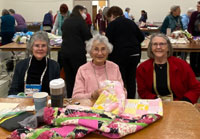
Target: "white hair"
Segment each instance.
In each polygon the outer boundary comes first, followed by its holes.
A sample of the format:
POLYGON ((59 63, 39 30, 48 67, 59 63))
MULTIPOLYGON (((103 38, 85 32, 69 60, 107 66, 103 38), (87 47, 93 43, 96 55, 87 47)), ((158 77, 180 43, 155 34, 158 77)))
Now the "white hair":
POLYGON ((187 12, 191 12, 191 13, 195 11, 195 9, 191 7, 189 8, 188 8, 187 12))
POLYGON ((88 41, 86 41, 86 49, 87 53, 90 53, 93 45, 94 41, 98 41, 99 43, 103 43, 107 46, 109 54, 110 53, 111 53, 113 49, 113 45, 109 42, 107 37, 99 34, 97 34, 92 37, 94 38, 92 38, 88 41))

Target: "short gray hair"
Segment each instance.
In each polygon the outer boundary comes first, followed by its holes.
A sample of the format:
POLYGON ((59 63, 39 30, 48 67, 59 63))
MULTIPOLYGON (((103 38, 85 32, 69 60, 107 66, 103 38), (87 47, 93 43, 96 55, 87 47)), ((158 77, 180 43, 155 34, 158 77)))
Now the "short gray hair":
POLYGON ((32 55, 33 54, 32 49, 33 46, 35 41, 39 40, 44 41, 47 43, 47 47, 48 49, 47 54, 51 53, 50 52, 50 40, 49 40, 47 32, 43 31, 37 31, 39 32, 35 32, 27 44, 27 51, 30 52, 28 53, 32 55))
POLYGON ((107 37, 99 34, 96 34, 95 36, 88 41, 86 41, 86 50, 89 54, 90 53, 93 45, 94 41, 98 41, 99 43, 103 43, 107 46, 108 50, 108 53, 111 53, 113 49, 113 45, 110 43, 109 42, 107 37))
POLYGON ((181 7, 178 5, 174 5, 172 6, 171 6, 170 10, 170 14, 171 14, 179 8, 181 7))
POLYGON ((191 13, 195 11, 195 9, 191 7, 189 8, 188 8, 187 12, 190 12, 191 13))
POLYGON ((167 53, 168 57, 173 56, 173 48, 171 43, 169 39, 165 34, 160 33, 156 33, 152 35, 151 36, 150 41, 148 45, 147 52, 148 57, 154 59, 154 55, 152 51, 152 40, 156 37, 160 37, 164 39, 165 40, 166 40, 168 48, 168 55, 167 53))

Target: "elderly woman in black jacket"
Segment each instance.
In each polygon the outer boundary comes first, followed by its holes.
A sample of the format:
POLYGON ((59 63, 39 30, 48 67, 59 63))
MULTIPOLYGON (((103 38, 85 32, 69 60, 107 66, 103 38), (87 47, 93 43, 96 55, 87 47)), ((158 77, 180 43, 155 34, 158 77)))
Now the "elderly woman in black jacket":
POLYGON ((25 59, 19 62, 16 66, 12 82, 11 87, 9 91, 9 95, 15 95, 19 93, 19 92, 23 92, 29 95, 30 95, 34 92, 46 92, 50 93, 49 88, 49 82, 53 79, 59 78, 60 77, 59 73, 60 69, 58 63, 55 61, 48 58, 47 57, 48 53, 50 52, 49 39, 47 33, 43 31, 39 31, 39 32, 34 33, 34 35, 32 36, 30 41, 27 46, 28 51, 31 53, 31 57, 25 59))
POLYGON ((67 97, 71 98, 73 90, 75 79, 76 74, 79 67, 84 64, 86 63, 86 58, 85 41, 90 39, 92 36, 88 29, 87 25, 84 19, 86 18, 85 9, 84 7, 80 5, 76 5, 73 9, 71 14, 70 17, 65 20, 62 26, 62 38, 63 40, 61 48, 61 55, 63 62, 62 62, 64 69, 66 77, 65 76, 67 91, 67 97))

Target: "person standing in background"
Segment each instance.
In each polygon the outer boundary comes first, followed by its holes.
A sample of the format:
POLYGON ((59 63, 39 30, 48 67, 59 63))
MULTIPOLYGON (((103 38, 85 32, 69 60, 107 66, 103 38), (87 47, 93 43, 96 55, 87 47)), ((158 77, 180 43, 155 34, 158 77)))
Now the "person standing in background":
POLYGON ((27 27, 26 22, 22 15, 18 14, 17 15, 13 9, 9 9, 10 14, 14 17, 17 23, 17 25, 15 27, 15 31, 18 32, 27 32, 28 31, 27 27))
POLYGON ((178 30, 182 30, 183 28, 182 22, 181 21, 181 17, 180 15, 181 11, 180 6, 176 5, 175 5, 171 7, 170 10, 170 14, 167 16, 165 18, 163 22, 160 30, 162 34, 163 33, 165 34, 168 32, 166 31, 168 27, 169 28, 171 29, 171 32, 178 30))
MULTIPOLYGON (((61 28, 64 22, 64 20, 66 20, 70 15, 70 11, 69 13, 68 6, 65 4, 61 4, 60 7, 59 12, 57 12, 56 18, 53 26, 52 33, 57 35, 62 36, 62 32, 61 28), (57 34, 55 33, 58 32, 57 34)), ((58 57, 57 60, 58 58, 57 62, 58 62, 60 66, 61 72, 62 74, 62 70, 63 66, 62 63, 63 61, 61 57, 61 53, 59 49, 58 53, 58 57)))
POLYGON ((50 32, 51 32, 51 30, 53 26, 53 19, 52 10, 49 11, 49 12, 44 15, 43 24, 43 30, 45 26, 46 28, 46 26, 51 27, 47 30, 45 31, 50 32))
POLYGON ((10 15, 9 11, 5 9, 2 10, 2 15, 0 19, 2 20, 0 20, 1 26, 1 32, 2 42, 1 40, 2 45, 4 45, 12 42, 12 38, 13 38, 15 31, 15 21, 14 17, 10 15))
POLYGON ((196 9, 190 8, 188 9, 186 14, 181 15, 181 20, 183 25, 183 29, 186 30, 188 29, 188 26, 191 15, 195 10, 196 9))
POLYGON ((111 54, 108 57, 109 60, 114 62, 115 63, 119 65, 120 71, 121 72, 125 87, 127 90, 127 95, 129 99, 133 99, 135 98, 136 88, 136 69, 141 57, 141 43, 142 43, 144 39, 144 35, 143 34, 135 23, 135 22, 124 17, 123 12, 121 8, 116 6, 114 6, 109 9, 107 13, 107 17, 110 22, 106 30, 106 36, 108 37, 109 41, 113 46, 113 50, 111 54))
POLYGON ((54 25, 52 31, 53 34, 56 34, 56 30, 58 30, 58 35, 61 36, 62 36, 62 33, 61 28, 64 21, 66 19, 70 16, 70 11, 69 13, 68 6, 65 4, 61 4, 60 7, 60 12, 58 12, 56 17, 54 25))
MULTIPOLYGON (((191 15, 195 10, 193 8, 189 8, 187 12, 187 14, 185 14, 181 15, 181 21, 183 25, 183 30, 187 30, 188 28, 188 26, 191 15)), ((184 60, 186 60, 188 53, 184 52, 181 52, 181 58, 184 60)))
POLYGON ((96 27, 98 22, 98 26, 99 32, 100 34, 105 33, 106 27, 106 22, 105 21, 102 13, 103 13, 102 9, 99 9, 98 14, 96 16, 95 21, 95 25, 96 27))
POLYGON ((127 19, 134 20, 133 16, 130 15, 130 8, 127 7, 125 10, 124 15, 127 19))
POLYGON ((144 10, 141 11, 141 16, 139 20, 140 24, 142 22, 146 23, 147 19, 148 19, 147 14, 148 13, 144 10))
POLYGON ((85 8, 86 19, 85 20, 89 30, 90 32, 91 30, 92 23, 90 14, 88 12, 87 8, 85 8))
MULTIPOLYGON (((188 32, 189 32, 195 37, 196 37, 200 36, 200 1, 198 1, 197 4, 197 11, 194 11, 191 16, 190 19, 188 26, 188 32)), ((195 52, 191 52, 190 55, 190 64, 195 74, 195 75, 199 77, 200 75, 200 53, 195 52)))
POLYGON ((70 17, 65 20, 62 27, 62 39, 63 41, 61 47, 61 58, 63 61, 63 65, 65 73, 65 78, 67 90, 67 97, 70 98, 72 97, 73 88, 74 88, 75 77, 79 67, 87 62, 86 58, 85 41, 90 39, 92 36, 88 29, 87 25, 85 21, 86 15, 84 11, 85 9, 84 7, 80 5, 76 5, 73 9, 71 14, 70 17))

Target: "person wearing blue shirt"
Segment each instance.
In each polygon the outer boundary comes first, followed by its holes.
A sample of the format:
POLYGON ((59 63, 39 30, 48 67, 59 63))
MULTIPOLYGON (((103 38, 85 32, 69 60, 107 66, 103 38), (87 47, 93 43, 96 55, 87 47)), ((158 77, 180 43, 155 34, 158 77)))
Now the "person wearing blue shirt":
POLYGON ((196 10, 192 8, 189 8, 187 12, 187 14, 185 14, 181 15, 181 20, 183 25, 183 29, 186 30, 188 27, 189 21, 191 14, 196 10))
MULTIPOLYGON (((191 15, 195 10, 196 9, 190 8, 188 9, 186 14, 181 15, 181 21, 183 26, 183 30, 187 30, 188 28, 188 26, 191 15)), ((186 53, 182 52, 181 54, 181 58, 185 60, 186 60, 188 53, 186 53)))
POLYGON ((132 18, 129 14, 130 12, 130 8, 126 8, 124 14, 125 18, 132 20, 132 18))

